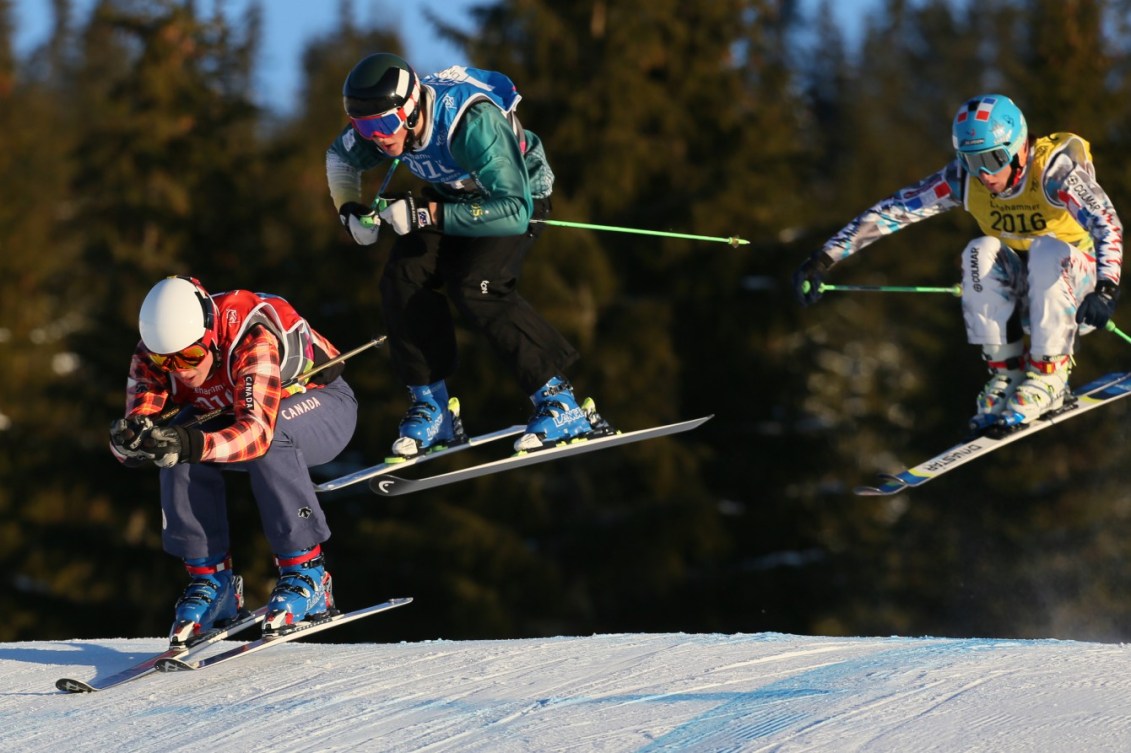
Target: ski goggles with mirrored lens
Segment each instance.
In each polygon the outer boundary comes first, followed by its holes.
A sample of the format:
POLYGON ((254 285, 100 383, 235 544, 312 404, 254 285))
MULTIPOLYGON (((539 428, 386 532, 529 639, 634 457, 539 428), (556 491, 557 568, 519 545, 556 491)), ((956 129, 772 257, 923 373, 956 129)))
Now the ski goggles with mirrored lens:
POLYGON ((364 117, 350 117, 351 122, 360 135, 370 140, 377 136, 392 136, 405 126, 407 118, 402 107, 388 112, 364 117))
POLYGON ((1008 167, 1012 161, 1012 157, 1006 147, 1001 147, 979 152, 967 152, 959 151, 958 154, 971 174, 976 175, 982 173, 993 175, 1008 167))
POLYGON ((188 370, 197 368, 205 359, 210 351, 208 347, 198 342, 176 353, 170 354, 160 354, 149 352, 148 357, 153 364, 164 371, 188 370))

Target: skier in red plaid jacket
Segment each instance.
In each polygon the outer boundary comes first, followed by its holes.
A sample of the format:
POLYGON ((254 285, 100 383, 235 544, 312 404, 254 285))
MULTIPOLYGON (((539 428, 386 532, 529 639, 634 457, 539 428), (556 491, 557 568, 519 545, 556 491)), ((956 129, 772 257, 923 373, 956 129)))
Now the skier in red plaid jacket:
POLYGON ((192 277, 169 277, 159 282, 144 299, 139 316, 140 341, 130 362, 125 416, 111 424, 110 449, 127 467, 159 467, 164 548, 184 561, 191 581, 176 604, 170 639, 183 644, 233 619, 243 610, 242 579, 233 574, 223 471, 247 471, 266 536, 281 572, 270 600, 265 630, 279 630, 304 619, 318 619, 334 609, 329 577, 320 546, 331 535, 307 468, 336 458, 352 437, 356 425, 357 403, 337 364, 304 381, 302 373, 338 355, 338 350, 281 297, 239 290, 211 295, 192 277), (220 416, 196 425, 196 418, 224 408, 220 416), (176 415, 163 426, 161 416, 176 415))

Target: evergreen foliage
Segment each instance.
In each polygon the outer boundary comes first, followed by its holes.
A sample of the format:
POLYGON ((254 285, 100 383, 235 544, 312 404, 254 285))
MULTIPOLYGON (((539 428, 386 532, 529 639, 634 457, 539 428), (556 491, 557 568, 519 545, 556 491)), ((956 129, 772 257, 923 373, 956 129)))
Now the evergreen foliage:
MULTIPOLYGON (((436 30, 463 44, 466 64, 507 72, 523 95, 520 120, 543 139, 557 179, 553 200, 556 219, 751 239, 744 247, 547 226, 527 263, 522 293, 582 350, 573 383, 626 431, 715 412, 715 419, 696 432, 391 500, 352 490, 323 500, 335 534, 326 547, 339 601, 347 606, 403 594, 417 597, 412 608, 334 639, 496 638, 638 630, 1009 636, 1127 640, 1129 562, 1123 555, 1131 525, 1126 405, 1118 405, 1017 444, 910 495, 876 500, 852 497, 851 486, 934 453, 959 437, 985 373, 976 349, 966 344, 957 299, 830 293, 813 309, 796 306, 788 279, 800 262, 853 215, 951 160, 949 123, 957 104, 982 90, 1009 93, 1026 113, 1033 134, 1072 130, 1091 141, 1099 178, 1126 219, 1131 218, 1129 20, 1122 2, 879 0, 858 41, 843 38, 827 0, 809 17, 794 0, 625 0, 498 0, 480 5, 467 35, 435 18, 436 30)), ((101 0, 82 24, 57 0, 52 35, 26 58, 14 55, 12 3, 0 0, 0 359, 9 386, 0 402, 1 640, 164 634, 184 576, 179 563, 161 551, 156 472, 120 468, 107 451, 106 427, 119 415, 140 300, 157 278, 187 272, 215 291, 239 287, 282 294, 344 350, 383 332, 376 284, 392 238, 361 249, 342 231, 325 185, 323 152, 344 124, 340 82, 365 53, 404 47, 391 27, 356 27, 348 0, 336 4, 339 26, 304 49, 302 93, 292 110, 260 99, 254 84, 264 8, 254 5, 244 18, 204 14, 189 0, 101 0)), ((953 285, 961 248, 977 231, 972 219, 957 211, 884 240, 836 269, 834 282, 953 285)), ((382 459, 407 401, 381 350, 358 356, 345 372, 361 401, 361 422, 349 450, 317 480, 382 459)), ((451 382, 472 433, 526 421, 530 404, 476 335, 460 331, 462 366, 451 382)), ((246 479, 231 473, 228 498, 235 560, 253 603, 266 598, 274 574, 246 479)), ((1095 333, 1079 347, 1074 384, 1126 367, 1126 343, 1095 333)), ((391 190, 419 188, 403 170, 391 190)))

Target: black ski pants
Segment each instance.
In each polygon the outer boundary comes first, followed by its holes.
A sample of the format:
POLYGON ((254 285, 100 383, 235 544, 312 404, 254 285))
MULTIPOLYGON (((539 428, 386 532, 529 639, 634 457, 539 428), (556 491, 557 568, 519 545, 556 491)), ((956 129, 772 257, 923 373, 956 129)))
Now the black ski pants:
MULTIPOLYGON (((483 335, 514 376, 525 395, 530 395, 554 376, 561 375, 579 357, 573 346, 518 293, 517 287, 525 257, 544 227, 541 223, 531 223, 526 234, 500 237, 458 237, 434 231, 415 232, 397 238, 379 284, 393 367, 406 385, 426 385, 451 376, 459 365, 454 324, 449 304, 454 306, 466 324, 483 335)), ((535 199, 534 218, 549 217, 550 199, 535 199)))

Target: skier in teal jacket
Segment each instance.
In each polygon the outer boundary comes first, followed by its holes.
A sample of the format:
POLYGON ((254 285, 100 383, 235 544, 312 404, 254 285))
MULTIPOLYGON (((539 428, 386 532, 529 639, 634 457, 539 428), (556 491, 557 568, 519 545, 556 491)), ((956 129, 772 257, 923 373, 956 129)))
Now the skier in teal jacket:
POLYGON ((579 358, 571 344, 518 294, 517 285, 524 259, 549 216, 554 178, 539 137, 522 127, 514 111, 521 98, 510 79, 501 73, 456 65, 422 78, 401 57, 381 52, 362 59, 347 76, 342 93, 349 122, 327 150, 326 165, 330 193, 342 223, 359 245, 374 244, 383 225, 397 234, 379 285, 393 366, 410 391, 411 405, 401 422, 392 455, 405 458, 465 440, 456 399, 449 398, 446 381, 457 370, 457 347, 449 300, 472 328, 483 334, 535 406, 524 433, 515 443, 516 450, 532 450, 608 431, 589 401, 579 405, 563 372, 579 358), (385 197, 378 210, 362 195, 361 174, 384 163, 392 170, 399 162, 428 185, 421 196, 411 194, 385 197))

